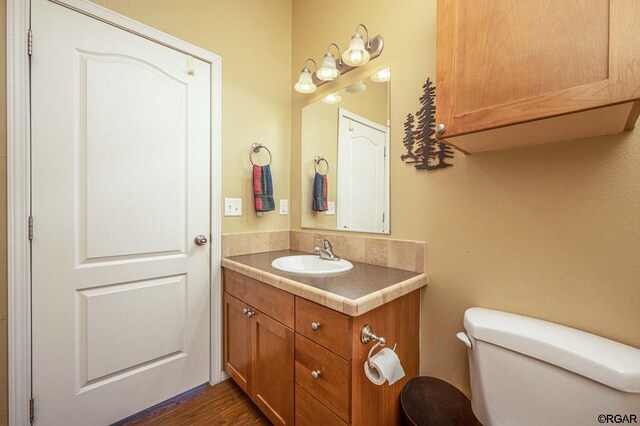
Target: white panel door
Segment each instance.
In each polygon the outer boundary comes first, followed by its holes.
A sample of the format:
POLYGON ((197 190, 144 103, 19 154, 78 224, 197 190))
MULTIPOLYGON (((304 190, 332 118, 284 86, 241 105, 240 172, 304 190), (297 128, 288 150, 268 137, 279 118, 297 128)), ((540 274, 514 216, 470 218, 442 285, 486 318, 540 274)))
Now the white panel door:
POLYGON ((366 232, 386 232, 385 222, 386 218, 386 163, 385 152, 387 141, 387 131, 385 127, 357 115, 344 109, 339 109, 337 197, 337 229, 366 232))
POLYGON ((35 42, 32 63, 32 210, 35 232, 32 244, 33 384, 37 425, 106 425, 209 381, 209 261, 209 245, 197 246, 193 239, 200 234, 210 238, 210 64, 46 0, 32 1, 32 25, 35 42))

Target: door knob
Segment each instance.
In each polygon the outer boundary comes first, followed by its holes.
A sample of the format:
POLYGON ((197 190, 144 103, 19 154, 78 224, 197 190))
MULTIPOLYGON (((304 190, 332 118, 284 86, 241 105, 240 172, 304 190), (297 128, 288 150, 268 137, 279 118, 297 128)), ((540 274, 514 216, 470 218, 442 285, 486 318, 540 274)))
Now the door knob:
POLYGON ((206 245, 208 241, 206 237, 203 235, 198 235, 195 239, 194 241, 197 246, 202 246, 206 245))

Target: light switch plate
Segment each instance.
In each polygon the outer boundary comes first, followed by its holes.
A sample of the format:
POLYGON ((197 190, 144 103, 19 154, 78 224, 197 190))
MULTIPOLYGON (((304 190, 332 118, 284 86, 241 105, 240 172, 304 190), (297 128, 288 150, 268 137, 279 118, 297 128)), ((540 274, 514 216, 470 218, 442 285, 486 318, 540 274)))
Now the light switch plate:
POLYGON ((224 216, 242 216, 242 198, 225 198, 225 205, 224 216))
POLYGON ((335 215, 335 202, 328 202, 327 205, 326 215, 335 215))
POLYGON ((280 215, 287 215, 288 213, 288 200, 286 199, 281 199, 280 202, 279 209, 280 215))

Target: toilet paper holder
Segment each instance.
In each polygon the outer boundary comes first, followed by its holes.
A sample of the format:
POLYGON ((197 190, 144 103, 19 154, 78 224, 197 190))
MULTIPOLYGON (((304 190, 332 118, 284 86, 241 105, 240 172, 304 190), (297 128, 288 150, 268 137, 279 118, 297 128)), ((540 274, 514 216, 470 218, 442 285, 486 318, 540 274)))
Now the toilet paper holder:
MULTIPOLYGON (((378 347, 382 347, 386 346, 386 338, 382 336, 377 336, 373 331, 372 327, 368 323, 362 327, 361 332, 361 341, 364 345, 372 341, 372 340, 376 342, 374 346, 370 349, 367 358, 367 363, 372 369, 371 362, 371 358, 373 353, 378 347)), ((397 346, 397 342, 392 349, 395 352, 397 346)))

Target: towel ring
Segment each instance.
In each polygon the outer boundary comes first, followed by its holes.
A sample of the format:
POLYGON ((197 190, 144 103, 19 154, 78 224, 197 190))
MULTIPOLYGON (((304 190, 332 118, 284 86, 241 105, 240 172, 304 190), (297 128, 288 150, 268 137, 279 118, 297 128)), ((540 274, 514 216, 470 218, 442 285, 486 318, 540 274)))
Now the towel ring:
MULTIPOLYGON (((372 341, 376 342, 371 348, 368 353, 367 360, 367 364, 369 368, 373 368, 371 362, 371 358, 375 350, 379 347, 386 347, 386 339, 381 336, 377 336, 370 325, 367 324, 361 328, 361 341, 364 345, 372 341)), ((395 352, 397 347, 397 343, 395 343, 392 350, 395 352)))
POLYGON ((249 159, 252 165, 257 165, 253 162, 252 158, 252 154, 254 153, 258 153, 261 149, 264 149, 268 152, 269 156, 269 160, 267 165, 270 165, 272 161, 272 155, 269 149, 261 143, 253 143, 250 150, 249 155, 249 159))
POLYGON ((316 156, 314 158, 314 170, 316 173, 323 174, 318 171, 318 169, 319 163, 323 161, 326 165, 326 170, 324 174, 325 175, 328 173, 329 169, 329 164, 327 160, 324 157, 316 156))

